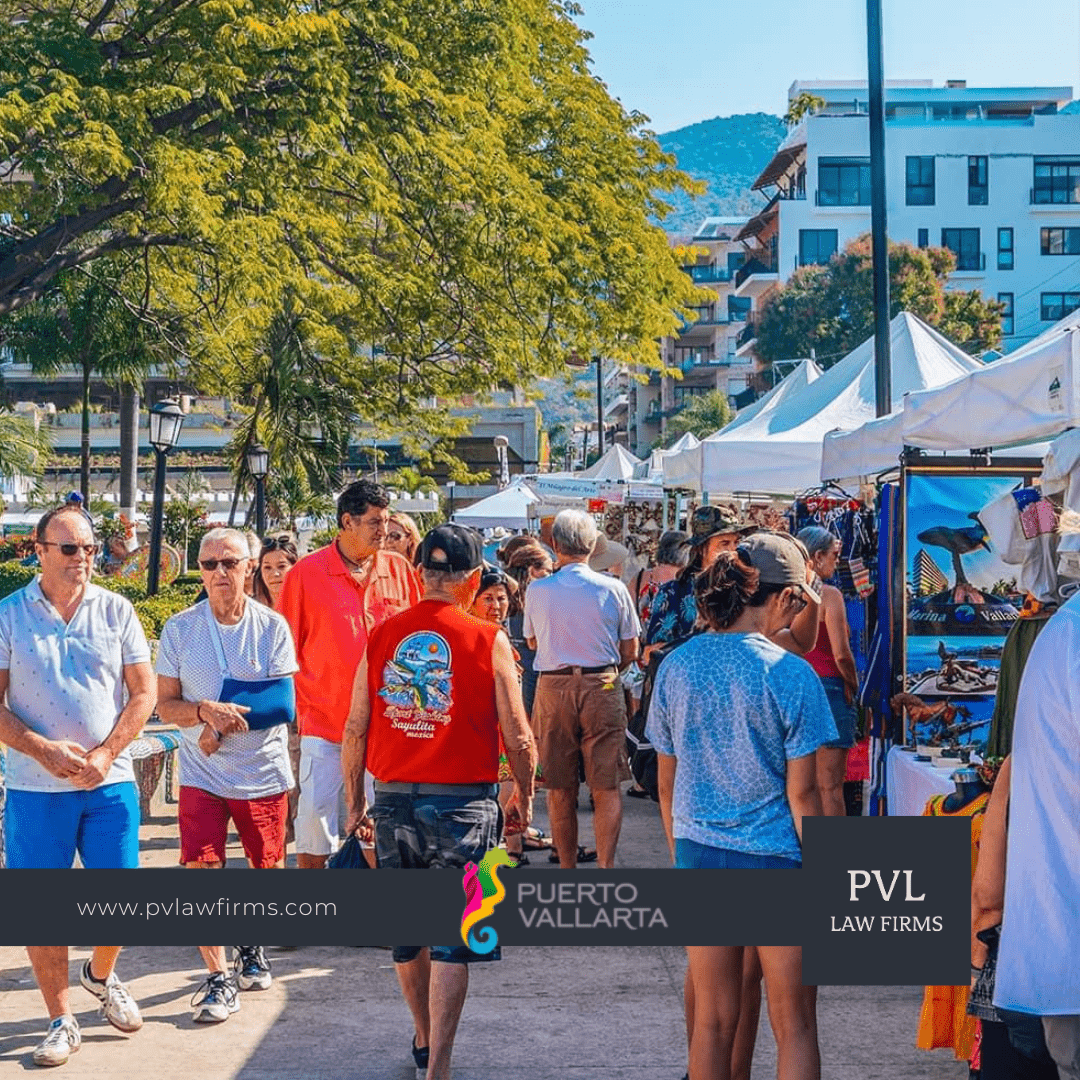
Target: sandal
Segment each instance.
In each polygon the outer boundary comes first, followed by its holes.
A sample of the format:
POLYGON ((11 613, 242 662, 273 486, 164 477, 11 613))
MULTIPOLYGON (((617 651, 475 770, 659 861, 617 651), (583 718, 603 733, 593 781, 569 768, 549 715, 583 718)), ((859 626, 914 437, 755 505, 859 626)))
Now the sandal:
MULTIPOLYGON (((577 853, 577 863, 591 863, 598 860, 598 853, 595 849, 588 850, 583 846, 579 846, 577 853)), ((549 863, 559 863, 559 858, 557 851, 553 848, 549 856, 549 863)))
POLYGON ((527 851, 542 850, 547 850, 553 847, 553 842, 551 837, 545 834, 539 829, 530 828, 523 836, 523 849, 527 851))
POLYGON ((626 794, 628 797, 638 799, 646 799, 651 798, 649 794, 644 788, 633 786, 631 788, 627 789, 626 794))
POLYGON ((518 853, 508 852, 509 857, 513 860, 515 860, 513 864, 514 868, 531 865, 528 857, 524 852, 518 853))

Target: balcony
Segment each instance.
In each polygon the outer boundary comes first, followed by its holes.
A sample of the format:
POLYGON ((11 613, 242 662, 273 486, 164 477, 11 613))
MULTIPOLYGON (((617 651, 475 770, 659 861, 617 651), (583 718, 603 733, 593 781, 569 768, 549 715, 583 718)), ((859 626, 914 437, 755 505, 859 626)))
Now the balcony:
POLYGON ((683 271, 689 275, 694 282, 698 284, 721 283, 731 282, 732 276, 732 271, 726 268, 713 265, 703 266, 682 266, 683 271))
POLYGON ((961 254, 954 252, 957 260, 957 265, 954 273, 980 273, 986 270, 986 256, 985 252, 969 252, 961 254))
POLYGON ((1038 188, 1029 189, 1029 201, 1030 205, 1058 210, 1067 207, 1080 207, 1080 185, 1070 188, 1060 188, 1056 189, 1038 188))
POLYGON ((775 257, 770 257, 767 262, 754 258, 742 266, 735 277, 734 296, 739 297, 754 296, 759 295, 774 285, 778 280, 778 267, 775 257))
POLYGON ((716 327, 727 324, 727 319, 719 313, 713 304, 703 308, 691 308, 699 317, 691 323, 680 316, 680 325, 679 336, 684 337, 695 335, 700 335, 701 330, 710 331, 716 327))
POLYGON ((816 206, 820 208, 831 208, 845 210, 857 210, 861 208, 865 208, 869 209, 870 205, 869 198, 865 202, 861 201, 849 202, 840 202, 832 192, 825 193, 824 198, 822 192, 819 190, 815 192, 814 202, 816 206))
POLYGON ((754 321, 747 321, 745 327, 740 331, 736 337, 736 349, 739 349, 754 339, 756 333, 754 321))

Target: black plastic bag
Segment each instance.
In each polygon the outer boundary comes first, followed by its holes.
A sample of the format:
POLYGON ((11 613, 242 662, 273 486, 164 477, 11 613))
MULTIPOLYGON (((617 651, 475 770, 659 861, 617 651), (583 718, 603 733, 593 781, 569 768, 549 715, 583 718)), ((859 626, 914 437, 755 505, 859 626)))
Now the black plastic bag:
POLYGON ((329 869, 366 869, 370 868, 364 856, 363 849, 359 840, 355 835, 350 835, 341 846, 336 853, 331 856, 327 864, 329 869))

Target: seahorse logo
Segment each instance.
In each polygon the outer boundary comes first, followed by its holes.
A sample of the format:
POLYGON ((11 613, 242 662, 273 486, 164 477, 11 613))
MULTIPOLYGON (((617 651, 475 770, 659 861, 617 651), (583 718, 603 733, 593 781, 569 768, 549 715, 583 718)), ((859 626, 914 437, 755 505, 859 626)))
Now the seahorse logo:
POLYGON ((479 864, 473 863, 466 864, 463 881, 466 903, 462 918, 461 937, 465 945, 477 953, 486 954, 492 952, 498 944, 498 935, 494 927, 485 927, 475 933, 472 928, 492 915, 496 906, 505 898, 506 891, 498 876, 499 866, 514 866, 505 849, 495 848, 486 853, 479 864))

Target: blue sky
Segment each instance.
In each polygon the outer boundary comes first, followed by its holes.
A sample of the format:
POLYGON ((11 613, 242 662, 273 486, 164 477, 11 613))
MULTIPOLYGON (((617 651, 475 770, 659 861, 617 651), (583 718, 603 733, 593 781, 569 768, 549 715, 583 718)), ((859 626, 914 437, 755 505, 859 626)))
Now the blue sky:
MULTIPOLYGON (((660 133, 719 115, 760 111, 783 114, 788 86, 796 78, 866 79, 865 0, 646 0, 580 0, 586 11, 578 22, 595 36, 589 44, 594 70, 626 108, 649 114, 652 128, 660 133)), ((967 79, 970 86, 1015 85, 1071 86, 1080 95, 1080 0, 883 0, 886 78, 931 78, 939 85, 949 78, 967 79)))

